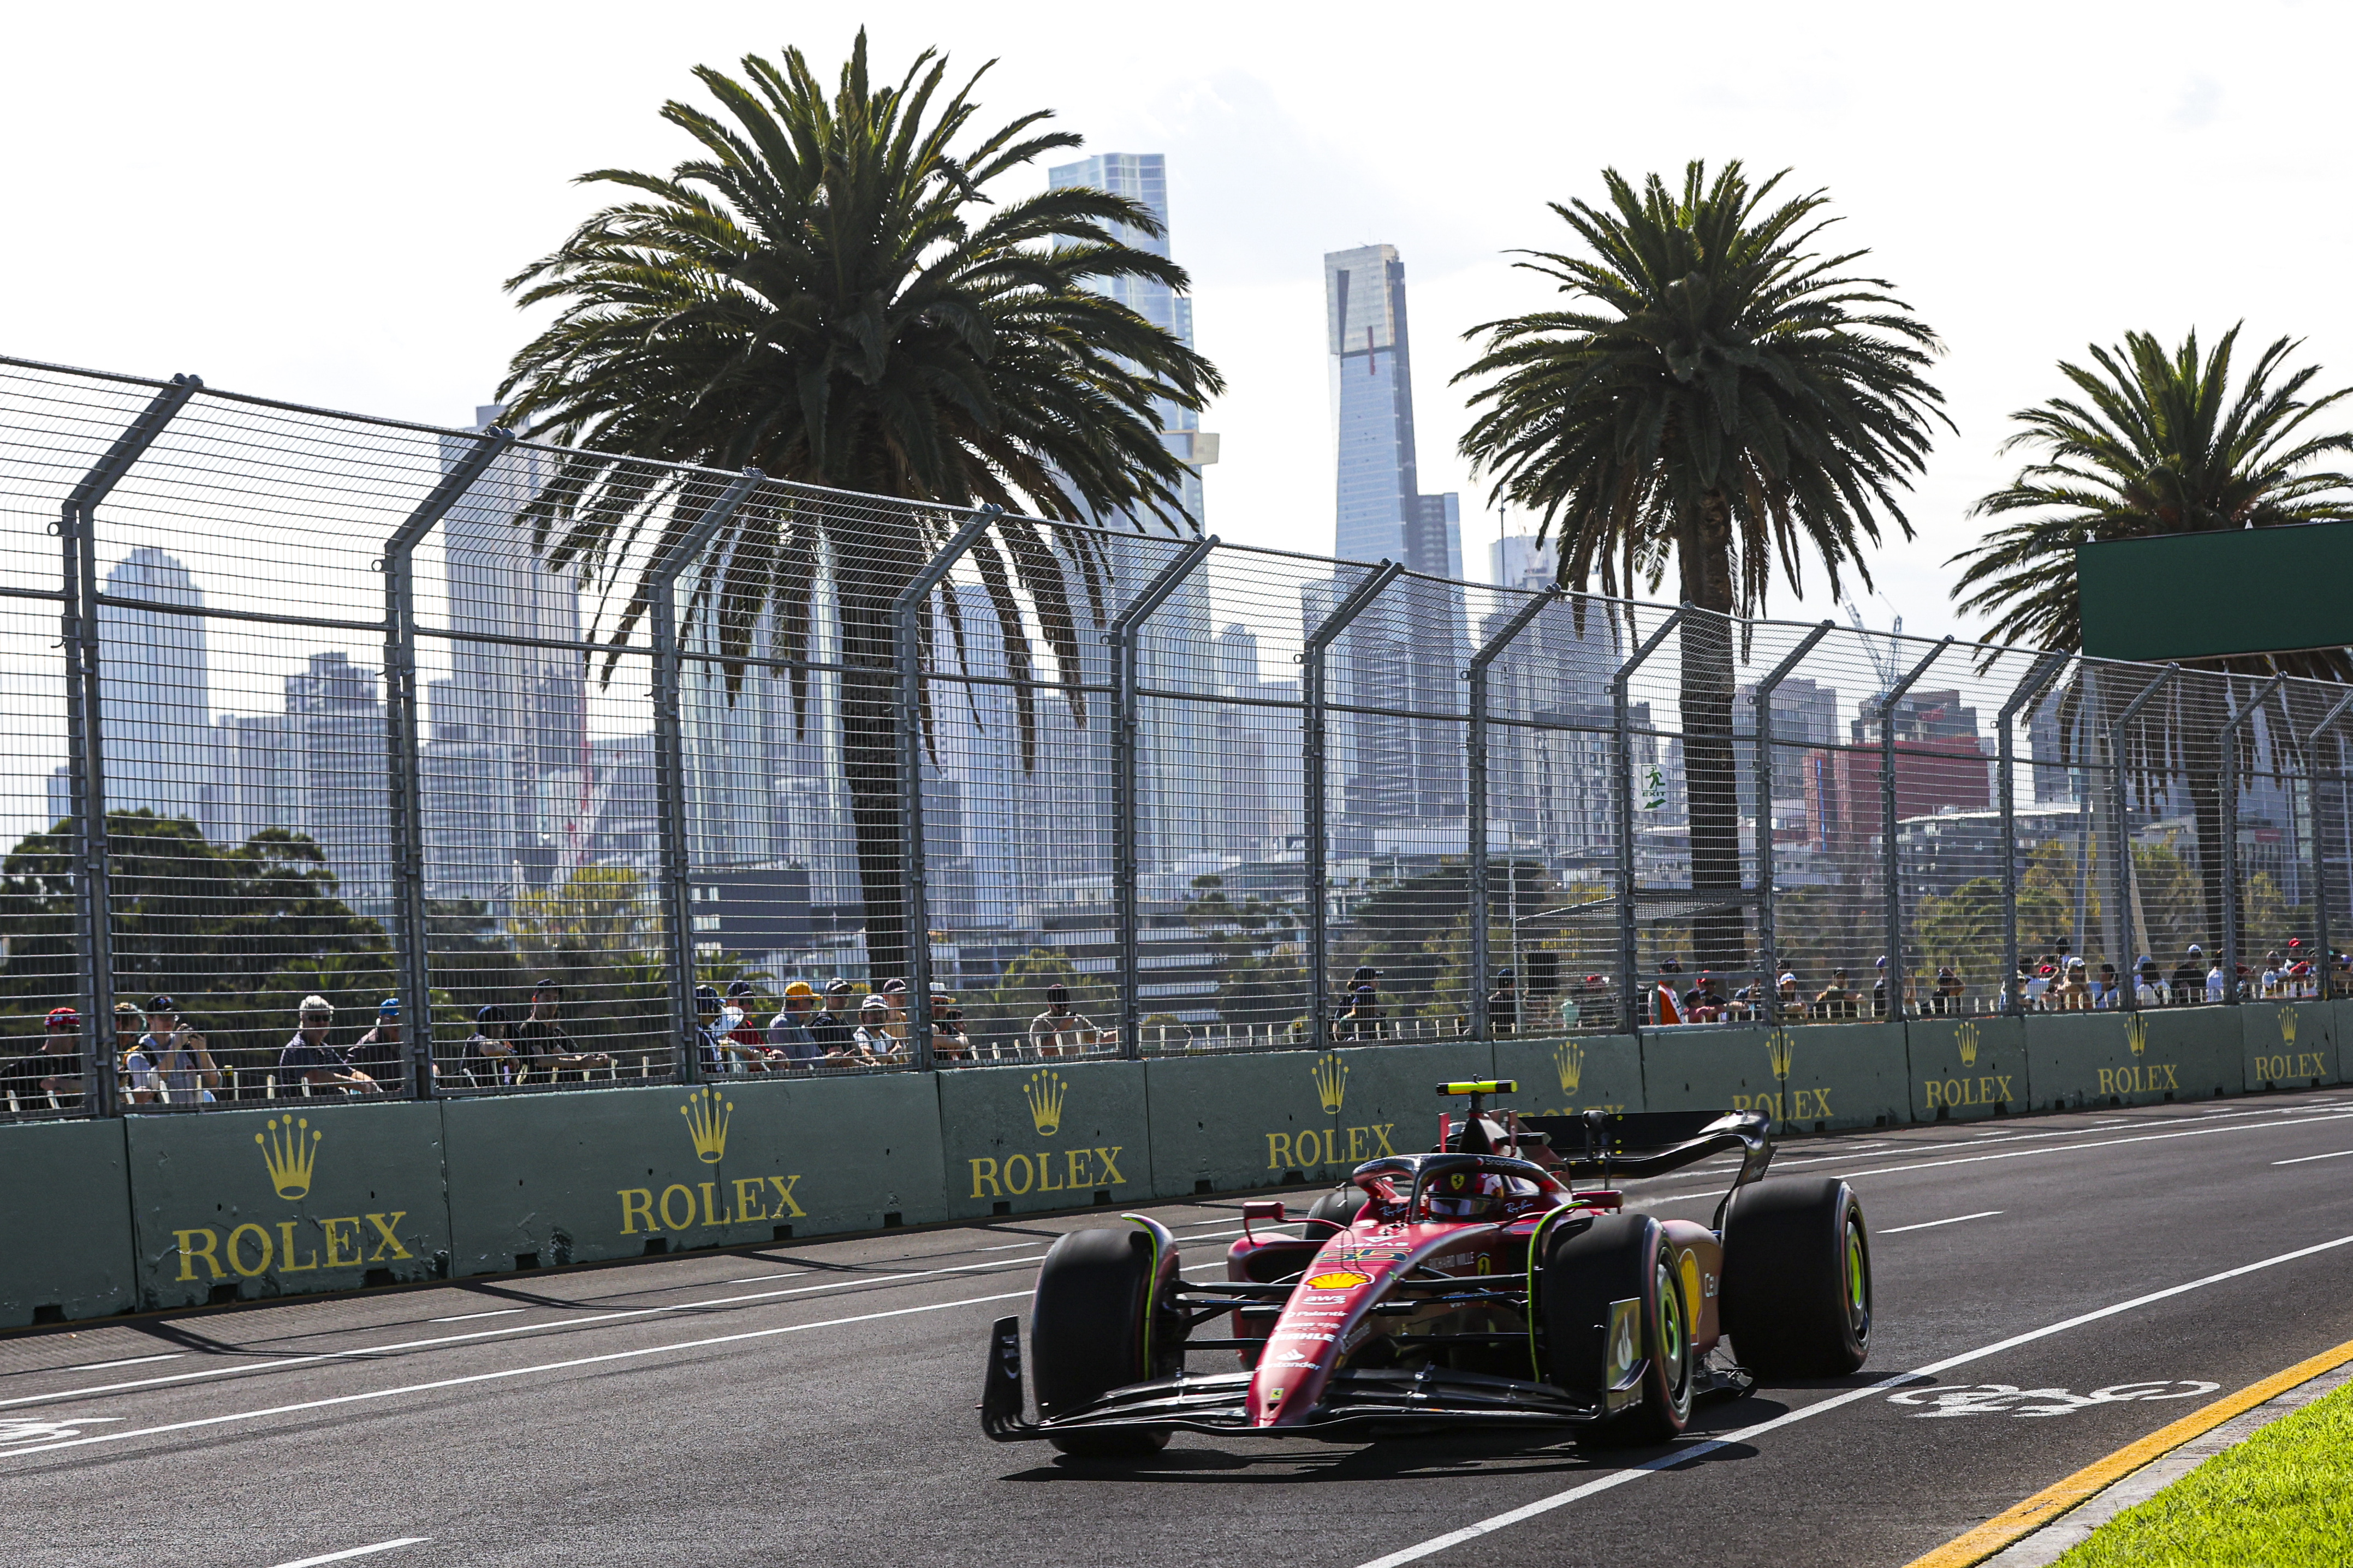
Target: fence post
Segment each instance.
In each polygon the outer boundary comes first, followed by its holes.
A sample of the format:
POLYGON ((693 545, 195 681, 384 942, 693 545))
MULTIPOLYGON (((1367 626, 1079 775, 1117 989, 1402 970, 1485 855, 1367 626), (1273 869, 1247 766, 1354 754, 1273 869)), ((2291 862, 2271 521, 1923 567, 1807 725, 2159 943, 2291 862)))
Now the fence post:
POLYGON ((1766 968, 1761 982, 1766 1022, 1779 1022, 1778 978, 1780 969, 1776 945, 1772 808, 1772 698, 1778 688, 1834 626, 1827 618, 1817 625, 1756 687, 1755 759, 1757 802, 1756 827, 1759 951, 1766 968))
POLYGON ((908 962, 906 1014, 911 1061, 921 1071, 933 1068, 928 891, 926 881, 921 784, 924 743, 923 710, 924 674, 921 662, 921 623, 934 590, 1004 510, 992 503, 975 511, 896 597, 892 609, 894 661, 900 686, 900 769, 902 888, 908 962))
MULTIPOLYGON (((1652 654, 1692 608, 1687 603, 1673 610, 1610 679, 1616 753, 1612 780, 1617 818, 1616 829, 1620 888, 1619 905, 1620 985, 1626 1031, 1638 1037, 1641 1026, 1638 981, 1639 957, 1632 793, 1630 679, 1641 665, 1652 654)), ((1624 605, 1630 631, 1632 605, 1624 605)))
POLYGON ((2310 732, 2305 748, 2310 785, 2314 885, 2315 930, 2319 978, 2315 995, 2321 1000, 2328 999, 2334 977, 2334 957, 2328 922, 2325 843, 2320 805, 2321 781, 2324 774, 2319 749, 2327 732, 2353 704, 2353 693, 2337 702, 2310 732))
POLYGON ((85 1061, 83 1110, 90 1116, 113 1116, 120 1112, 114 1044, 110 844, 104 782, 103 705, 94 510, 204 384, 198 377, 183 374, 159 392, 63 500, 58 529, 62 550, 61 643, 68 667, 68 769, 76 882, 77 954, 83 970, 79 991, 85 1015, 80 1033, 85 1061))
POLYGON ((2110 727, 2111 807, 2114 818, 2114 870, 2116 929, 2120 935, 2119 968, 2126 972, 2121 1003, 2127 1009, 2137 1009, 2138 970, 2131 956, 2135 942, 2131 910, 2132 865, 2125 758, 2126 731, 2129 721, 2178 674, 2179 666, 2169 664, 2127 703, 2110 727))
POLYGON ((2286 679, 2285 674, 2275 674, 2226 721, 2219 734, 2221 776, 2220 810, 2222 840, 2223 919, 2221 956, 2227 1003, 2236 1005, 2242 999, 2239 973, 2242 910, 2238 869, 2238 837, 2236 827, 2238 768, 2236 764, 2235 738, 2237 731, 2286 679))
POLYGON ((1155 575, 1117 616, 1103 638, 1113 649, 1113 807, 1115 929, 1119 992, 1119 1036, 1124 1058, 1141 1058, 1139 948, 1138 699, 1140 647, 1144 624, 1221 542, 1215 534, 1191 542, 1155 575))
MULTIPOLYGON (((1485 1005, 1491 984, 1491 902, 1488 812, 1489 775, 1489 668, 1545 609, 1563 596, 1556 584, 1535 595, 1513 614, 1501 630, 1474 653, 1463 676, 1469 684, 1466 809, 1471 904, 1471 983, 1468 1013, 1473 1024, 1469 1037, 1484 1041, 1493 1037, 1485 1005)), ((1515 976, 1514 998, 1525 995, 1521 977, 1515 976)), ((1526 1019, 1514 1020, 1514 1030, 1525 1033, 1526 1019)), ((1516 879, 1514 866, 1506 872, 1516 879)))
POLYGON ((385 663, 388 793, 395 848, 396 903, 394 926, 411 1099, 432 1099, 434 1090, 433 1020, 426 899, 420 740, 418 724, 413 557, 416 549, 515 438, 511 432, 494 426, 480 433, 470 451, 448 470, 387 541, 377 567, 385 574, 385 663))
POLYGON ((699 1055, 693 1047, 695 971, 681 713, 681 665, 676 614, 676 584, 684 569, 698 556, 765 477, 758 468, 747 468, 695 520, 656 563, 649 577, 661 899, 667 940, 677 1082, 694 1082, 699 1073, 699 1055))
POLYGON ((1385 557, 1341 599, 1337 605, 1304 640, 1300 657, 1303 668, 1303 890, 1308 901, 1310 1041, 1319 1049, 1327 1042, 1329 921, 1326 896, 1328 842, 1325 763, 1325 657, 1330 645, 1405 568, 1385 557))
POLYGON ((2046 652, 2035 662, 2000 711, 1997 773, 2003 872, 2002 923, 2004 944, 2004 966, 1998 991, 2005 1016, 2017 1016, 2023 1011, 2023 994, 2017 979, 2020 959, 2017 922, 2018 872, 2014 817, 2014 723, 2020 710, 2039 700, 2065 665, 2070 656, 2063 651, 2046 652))
POLYGON ((1898 799, 1896 773, 1895 710, 1899 701, 1956 639, 1948 636, 1940 640, 1918 663, 1881 699, 1883 869, 1887 969, 1885 1020, 1897 1022, 1905 1016, 1903 996, 1904 963, 1900 859, 1897 840, 1898 799))

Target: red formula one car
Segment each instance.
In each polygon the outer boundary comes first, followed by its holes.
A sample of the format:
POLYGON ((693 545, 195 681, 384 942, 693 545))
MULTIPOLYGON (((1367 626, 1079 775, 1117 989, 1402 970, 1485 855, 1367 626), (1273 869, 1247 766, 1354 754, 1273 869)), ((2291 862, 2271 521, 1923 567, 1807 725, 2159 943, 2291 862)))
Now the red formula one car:
POLYGON ((1757 1376, 1843 1375, 1864 1363, 1873 1326, 1869 1241, 1859 1202, 1844 1183, 1820 1177, 1760 1182, 1773 1153, 1768 1120, 1756 1111, 1522 1117, 1483 1104, 1517 1088, 1507 1080, 1439 1085, 1440 1094, 1469 1097, 1468 1116, 1442 1116, 1435 1152, 1373 1159, 1313 1207, 1303 1238, 1256 1231, 1284 1220, 1281 1203, 1245 1203, 1245 1234, 1228 1249, 1223 1282, 1187 1281, 1172 1233, 1148 1215, 1060 1237, 1042 1263, 1032 1305, 1030 1369, 1039 1417, 1026 1418, 1018 1318, 994 1324, 981 1404, 984 1431, 997 1441, 1048 1440, 1065 1453, 1100 1458, 1149 1454, 1177 1429, 1232 1436, 1362 1438, 1458 1426, 1571 1426, 1604 1441, 1661 1442, 1683 1431, 1695 1399, 1746 1394, 1757 1376), (1625 1213, 1612 1179, 1658 1175, 1720 1153, 1738 1153, 1739 1167, 1710 1225, 1625 1213), (1240 1371, 1193 1369, 1194 1352, 1237 1355, 1240 1371), (1196 1331, 1229 1315, 1231 1338, 1201 1337, 1196 1331))

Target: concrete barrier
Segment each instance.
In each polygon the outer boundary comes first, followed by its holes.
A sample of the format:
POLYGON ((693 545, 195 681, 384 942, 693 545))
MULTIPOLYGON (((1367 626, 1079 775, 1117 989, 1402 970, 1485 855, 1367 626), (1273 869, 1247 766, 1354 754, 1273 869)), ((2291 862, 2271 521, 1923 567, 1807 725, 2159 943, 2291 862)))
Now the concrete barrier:
POLYGON ((2024 1022, 2021 1017, 1986 1016, 1918 1019, 1905 1025, 1909 1064, 1910 1113, 1916 1121, 1970 1120, 2026 1110, 2031 1102, 2024 1022))
POLYGON ((1646 1110, 1762 1110, 1803 1131, 1897 1124, 1911 1121, 1906 1048, 1901 1023, 1806 1024, 1773 1029, 1745 1026, 1704 1025, 1645 1031, 1642 1037, 1646 1110))
POLYGON ((890 1075, 790 1080, 735 1077, 694 1089, 672 1087, 454 1100, 439 1102, 448 1125, 450 1207, 456 1222, 455 1269, 462 1275, 770 1241, 946 1218, 936 1091, 925 1075, 890 1075))
POLYGON ((980 1217, 1141 1201, 1152 1192, 1150 1135, 1145 1065, 1141 1062, 1070 1060, 1031 1066, 964 1068, 937 1073, 937 1111, 946 1177, 946 1208, 953 1217, 980 1217))
POLYGON ((2026 1016, 2028 1074, 2035 1109, 2150 1104, 2215 1097, 2243 1082, 2243 1036, 2232 1008, 2199 1006, 2150 1008, 2141 1011, 2032 1015, 2026 1016))
POLYGON ((138 1299, 124 1130, 122 1121, 32 1122, 0 1131, 0 1328, 90 1318, 134 1309, 138 1299))
POLYGON ((141 1306, 152 1309, 310 1293, 447 1277, 450 1228, 445 1192, 440 1108, 431 1103, 366 1103, 321 1098, 280 1100, 273 1108, 187 1115, 132 1115, 123 1121, 141 1306))
POLYGON ((2347 1003, 2253 1001, 2237 1006, 2243 1048, 2243 1086, 2246 1090, 2314 1087, 2341 1081, 2339 1044, 2347 1003))
POLYGON ((1645 1109, 1642 1056, 1633 1036, 1579 1036, 1535 1040, 1507 1039, 1494 1043, 1494 1077, 1518 1081, 1519 1092, 1504 1102, 1525 1113, 1553 1116, 1593 1110, 1632 1113, 1645 1109))

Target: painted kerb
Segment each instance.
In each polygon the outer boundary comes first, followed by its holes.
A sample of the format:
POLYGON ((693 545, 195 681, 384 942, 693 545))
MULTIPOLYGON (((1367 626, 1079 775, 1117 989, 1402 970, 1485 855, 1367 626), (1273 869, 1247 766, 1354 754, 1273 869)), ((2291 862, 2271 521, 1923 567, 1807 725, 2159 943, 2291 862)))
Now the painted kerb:
POLYGON ((2244 1056, 2244 1088, 2250 1091, 2275 1089, 2316 1087, 2340 1080, 2340 1043, 2347 1002, 2254 1002, 2242 1004, 2236 1010, 2240 1016, 2244 1056))
POLYGON ((85 1319, 132 1310, 138 1301, 123 1124, 122 1121, 29 1123, 0 1132, 0 1186, 8 1195, 0 1205, 0 1327, 20 1327, 40 1321, 85 1319))
POLYGON ((1717 1025, 1645 1032, 1643 1038, 1645 1101, 1647 1110, 1758 1110, 1806 1131, 1901 1124, 1912 1120, 1904 1025, 1888 1023, 1814 1025, 1770 1029, 1717 1025))
POLYGON ((450 1247, 439 1107, 431 1103, 355 1104, 315 1099, 281 1100, 273 1109, 126 1119, 127 1157, 142 1306, 152 1309, 310 1293, 447 1277, 450 1247))
POLYGON ((1493 1045, 1495 1078, 1517 1081, 1519 1090, 1501 1102, 1525 1114, 1557 1115, 1597 1110, 1616 1113, 1637 1112, 1645 1109, 1641 1057, 1633 1036, 1567 1036, 1553 1039, 1500 1040, 1493 1045))
POLYGON ((2019 1017, 1984 1016, 1911 1020, 1905 1026, 1912 1118, 1917 1121, 1965 1121, 2025 1111, 2031 1102, 2024 1021, 2019 1017))
POLYGON ((1151 1193, 1149 1129, 1145 1064, 1132 1061, 1091 1062, 1071 1059, 1029 1066, 957 1069, 936 1074, 939 1121, 947 1181, 947 1209, 954 1217, 983 1217, 1140 1201, 1151 1193))
POLYGON ((456 1225, 455 1272, 467 1275, 732 1246, 946 1218, 934 1090, 921 1074, 788 1082, 730 1078, 698 1086, 444 1100, 450 1138, 449 1191, 456 1225))

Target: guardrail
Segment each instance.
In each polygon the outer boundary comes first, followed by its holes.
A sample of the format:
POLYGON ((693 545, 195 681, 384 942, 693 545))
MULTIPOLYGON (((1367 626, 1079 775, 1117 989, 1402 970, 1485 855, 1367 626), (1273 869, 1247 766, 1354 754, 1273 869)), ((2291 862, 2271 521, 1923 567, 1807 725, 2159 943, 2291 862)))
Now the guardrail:
POLYGON ((761 1079, 370 1106, 316 1095, 197 1117, 149 1113, 0 1129, 0 1328, 720 1247, 752 1247, 832 1234, 1339 1182, 1361 1160, 1430 1144, 1440 1080, 1501 1076, 1519 1081, 1514 1103, 1537 1114, 1588 1110, 1763 1109, 1788 1131, 1814 1131, 2178 1100, 2343 1082, 2353 1002, 1782 1026, 1703 1026, 1608 1035, 1124 1058, 1071 1058, 938 1072, 761 1079))

